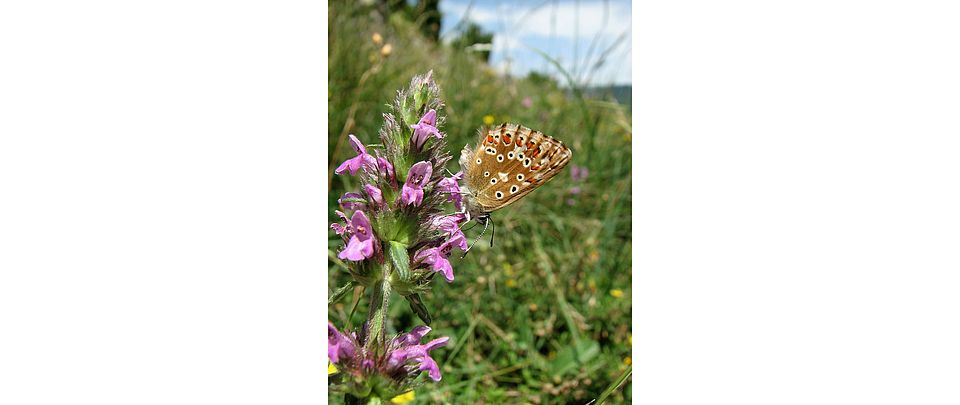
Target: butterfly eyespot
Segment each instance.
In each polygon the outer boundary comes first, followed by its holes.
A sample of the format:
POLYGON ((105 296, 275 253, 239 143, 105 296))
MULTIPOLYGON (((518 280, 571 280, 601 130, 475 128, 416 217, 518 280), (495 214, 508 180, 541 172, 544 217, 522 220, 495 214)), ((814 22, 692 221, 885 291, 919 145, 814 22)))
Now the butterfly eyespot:
POLYGON ((479 157, 476 161, 476 164, 479 165, 483 162, 482 161, 479 157))
POLYGON ((502 199, 504 195, 503 196, 503 192, 499 191, 498 190, 495 194, 496 198, 498 199, 502 199))
POLYGON ((516 178, 518 181, 522 181, 524 179, 524 175, 522 174, 517 174, 516 178))
POLYGON ((513 142, 512 141, 511 135, 507 134, 505 134, 503 138, 505 146, 506 145, 508 145, 513 142))
POLYGON ((525 156, 521 151, 519 154, 518 152, 518 156, 517 154, 519 160, 523 160, 525 157, 525 156))
POLYGON ((513 152, 509 152, 507 155, 507 158, 511 160, 514 158, 514 154, 513 152))
POLYGON ((490 173, 489 171, 486 171, 483 173, 484 177, 489 177, 490 173))
POLYGON ((494 142, 494 140, 492 136, 488 135, 486 138, 486 143, 488 143, 489 144, 494 142))
POLYGON ((518 191, 518 187, 517 185, 513 185, 512 187, 511 185, 510 192, 511 194, 516 193, 517 189, 518 191))
POLYGON ((496 149, 491 147, 485 149, 485 153, 493 155, 496 155, 496 149))
POLYGON ((491 178, 490 182, 493 186, 494 185, 497 183, 497 179, 495 178, 491 178))
POLYGON ((497 155, 497 161, 499 162, 503 162, 504 160, 504 156, 502 154, 498 154, 500 155, 497 155))
POLYGON ((528 158, 523 161, 524 168, 525 167, 529 167, 531 163, 531 160, 528 158))

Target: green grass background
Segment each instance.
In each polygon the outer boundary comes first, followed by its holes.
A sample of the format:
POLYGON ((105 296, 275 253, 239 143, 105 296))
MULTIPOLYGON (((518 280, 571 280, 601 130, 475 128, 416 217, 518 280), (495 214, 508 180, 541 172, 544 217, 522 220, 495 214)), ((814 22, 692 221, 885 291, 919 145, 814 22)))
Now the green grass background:
MULTIPOLYGON (((474 143, 485 116, 493 116, 494 122, 516 122, 561 139, 573 149, 573 159, 561 175, 518 202, 493 214, 496 225, 495 247, 488 247, 489 232, 464 259, 452 257, 456 280, 451 285, 437 277, 431 293, 423 297, 434 319, 429 337, 450 336, 450 344, 432 353, 441 366, 443 381, 417 389, 415 403, 503 403, 584 404, 610 390, 608 403, 628 403, 631 397, 630 369, 631 275, 631 132, 629 107, 604 98, 585 98, 565 84, 531 77, 518 79, 499 76, 473 54, 425 40, 415 22, 398 13, 385 18, 373 8, 337 0, 329 4, 329 115, 330 221, 339 196, 359 186, 353 176, 332 176, 334 167, 354 154, 345 139, 351 132, 367 144, 378 143, 377 133, 388 105, 413 76, 432 70, 441 89, 447 120, 441 130, 447 134, 451 154, 455 156, 448 169, 457 172, 456 158, 464 143, 474 143), (573 183, 569 172, 572 165, 589 168, 589 177, 582 183, 573 183), (526 95, 534 102, 528 109, 520 103, 526 95), (383 36, 380 46, 372 40, 374 32, 383 36), (580 186, 581 194, 571 194, 572 186, 580 186), (389 44, 390 52, 384 56, 383 45, 389 44), (613 389, 625 377, 625 383, 613 389)), ((367 299, 359 289, 329 309, 334 324, 357 326, 363 321, 367 299), (359 297, 360 305, 351 319, 352 302, 359 297)), ((407 330, 421 322, 400 297, 393 297, 388 333, 407 330)), ((329 294, 349 277, 335 254, 343 242, 329 230, 329 294)), ((481 226, 466 233, 472 242, 481 226)), ((343 398, 331 397, 332 403, 341 403, 343 398)))

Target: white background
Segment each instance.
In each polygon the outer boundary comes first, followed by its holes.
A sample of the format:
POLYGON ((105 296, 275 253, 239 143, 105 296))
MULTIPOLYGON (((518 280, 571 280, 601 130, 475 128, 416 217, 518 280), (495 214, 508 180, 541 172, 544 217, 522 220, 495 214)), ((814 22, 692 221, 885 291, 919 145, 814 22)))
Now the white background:
POLYGON ((639 404, 878 404, 960 404, 960 95, 960 14, 954 2, 803 1, 799 2, 731 1, 666 1, 635 3, 635 80, 634 294, 635 393, 639 404))
MULTIPOLYGON (((0 403, 323 403, 324 397, 326 93, 326 5, 307 2, 38 2, 0 5, 0 403)), ((637 3, 634 8, 635 125, 634 396, 646 403, 957 403, 960 399, 960 293, 960 207, 958 11, 948 2, 702 2, 637 3)))

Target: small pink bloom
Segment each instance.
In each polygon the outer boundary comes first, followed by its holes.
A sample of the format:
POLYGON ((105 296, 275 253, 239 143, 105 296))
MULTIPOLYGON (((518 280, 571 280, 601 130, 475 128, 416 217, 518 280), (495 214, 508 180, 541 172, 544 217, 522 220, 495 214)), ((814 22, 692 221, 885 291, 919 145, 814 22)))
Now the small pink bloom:
POLYGON ((393 165, 389 161, 383 157, 379 156, 379 152, 377 152, 378 156, 376 159, 377 163, 377 168, 381 176, 382 176, 390 181, 390 184, 395 184, 395 173, 393 165))
POLYGON ((336 329, 334 325, 328 321, 328 358, 333 363, 338 363, 343 358, 350 358, 354 357, 356 348, 351 340, 336 329))
POLYGON ((355 175, 360 168, 371 168, 376 167, 376 159, 371 155, 367 154, 364 145, 353 134, 349 134, 349 141, 351 145, 357 153, 356 157, 349 159, 341 164, 335 171, 336 174, 341 174, 345 171, 349 171, 351 175, 355 175))
POLYGON ((339 206, 345 210, 353 211, 356 210, 363 210, 365 206, 364 202, 357 200, 363 200, 363 196, 358 193, 354 192, 347 192, 338 200, 339 206))
POLYGON ((345 249, 337 255, 341 259, 356 261, 360 261, 372 256, 374 252, 374 243, 376 240, 373 235, 370 223, 363 211, 356 211, 351 218, 352 229, 353 233, 350 238, 345 249))
POLYGON ((379 188, 370 184, 366 184, 363 186, 365 191, 370 198, 375 207, 382 208, 384 204, 382 192, 379 188))
POLYGON ((438 247, 427 248, 420 251, 415 255, 414 260, 426 264, 430 265, 433 271, 443 274, 448 283, 454 281, 454 276, 452 266, 448 259, 454 246, 458 246, 465 243, 465 239, 461 236, 447 241, 443 243, 438 247))
POLYGON ((413 165, 409 171, 405 183, 402 188, 401 193, 401 200, 404 204, 418 206, 422 203, 423 197, 423 188, 429 180, 432 173, 432 167, 430 163, 425 161, 421 161, 413 165))
POLYGON ((447 215, 437 216, 433 221, 433 225, 439 230, 449 236, 448 241, 454 242, 454 245, 463 251, 467 251, 467 244, 466 239, 460 227, 461 222, 465 220, 465 214, 456 214, 454 215, 447 215))
POLYGON ((411 138, 417 150, 420 150, 427 140, 432 135, 439 139, 443 137, 443 136, 436 127, 437 112, 432 108, 419 120, 418 124, 411 125, 411 128, 414 129, 414 134, 411 138))
POLYGON ((438 182, 437 188, 439 191, 449 193, 448 197, 448 201, 452 201, 457 209, 458 210, 462 209, 462 198, 461 190, 458 183, 463 177, 463 172, 461 171, 450 177, 445 177, 438 182))

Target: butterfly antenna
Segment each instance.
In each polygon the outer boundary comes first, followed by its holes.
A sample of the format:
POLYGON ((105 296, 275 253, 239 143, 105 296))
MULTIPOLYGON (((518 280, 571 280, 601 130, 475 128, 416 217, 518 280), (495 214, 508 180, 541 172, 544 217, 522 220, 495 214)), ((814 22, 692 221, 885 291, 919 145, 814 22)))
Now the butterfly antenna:
POLYGON ((466 255, 472 248, 482 237, 487 229, 487 228, 492 221, 486 220, 484 222, 484 228, 481 232, 479 236, 475 239, 473 243, 471 243, 461 257, 462 260, 466 255))
POLYGON ((492 225, 492 230, 490 242, 490 245, 491 249, 494 245, 495 229, 495 222, 490 217, 489 221, 492 225))

